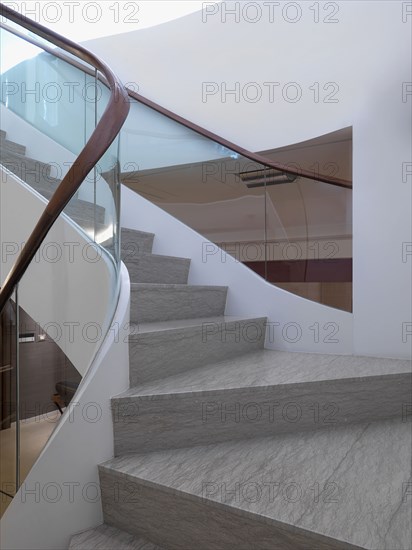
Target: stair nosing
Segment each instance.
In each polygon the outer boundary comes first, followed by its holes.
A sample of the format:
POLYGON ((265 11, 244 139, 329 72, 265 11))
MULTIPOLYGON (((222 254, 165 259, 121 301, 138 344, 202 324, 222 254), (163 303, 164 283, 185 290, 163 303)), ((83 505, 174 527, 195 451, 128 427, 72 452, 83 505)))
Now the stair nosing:
MULTIPOLYGON (((252 386, 245 384, 228 388, 220 387, 204 390, 173 390, 168 393, 163 392, 159 393, 144 394, 132 393, 132 390, 138 390, 140 386, 136 386, 122 393, 111 398, 113 404, 123 400, 156 401, 171 399, 184 399, 190 397, 206 397, 210 395, 221 393, 227 395, 233 393, 237 393, 241 390, 249 390, 255 394, 263 394, 272 391, 274 388, 281 387, 286 390, 303 386, 309 387, 326 385, 332 383, 347 383, 384 380, 389 381, 401 379, 401 377, 408 378, 412 381, 412 374, 403 372, 389 374, 353 376, 338 378, 328 378, 317 380, 298 381, 294 382, 287 381, 283 382, 266 384, 260 384, 252 386)), ((218 361, 199 368, 203 369, 213 365, 220 365, 218 361)), ((247 355, 255 352, 251 351, 243 355, 247 355)), ((359 390, 362 394, 363 389, 359 390)))
POLYGON ((219 290, 221 291, 228 290, 228 286, 214 285, 196 285, 184 283, 131 283, 131 290, 140 290, 144 287, 148 290, 162 289, 167 290, 180 289, 184 287, 191 290, 219 290))
POLYGON ((412 372, 408 361, 394 360, 383 360, 379 369, 372 370, 368 363, 362 363, 362 357, 358 358, 359 362, 354 361, 345 368, 340 365, 333 366, 334 361, 340 356, 311 354, 297 354, 296 359, 302 361, 311 360, 306 370, 301 370, 298 363, 294 373, 287 377, 289 364, 294 358, 293 352, 278 351, 263 348, 248 351, 232 358, 212 361, 202 366, 154 380, 141 383, 131 387, 120 395, 113 398, 144 400, 152 398, 163 399, 172 399, 193 396, 201 396, 219 392, 228 393, 245 389, 260 394, 278 387, 286 388, 291 387, 295 388, 313 384, 323 385, 334 383, 346 383, 383 380, 389 381, 410 382, 412 372), (212 380, 215 386, 205 383, 201 375, 198 387, 193 387, 197 368, 205 376, 212 380), (243 379, 241 383, 233 374, 237 372, 240 378, 247 370, 250 362, 252 375, 257 374, 251 379, 243 379), (228 378, 218 379, 221 370, 228 374, 228 378), (313 359, 317 362, 319 368, 314 370, 313 359), (286 360, 286 370, 283 365, 286 360), (272 372, 275 376, 270 379, 272 372))
POLYGON ((16 151, 12 151, 8 150, 7 153, 10 154, 17 156, 18 160, 26 160, 42 166, 44 166, 51 170, 52 166, 52 165, 47 162, 38 160, 28 156, 25 154, 20 153, 16 151))
POLYGON ((247 321, 267 321, 267 316, 247 315, 220 315, 222 316, 198 317, 164 321, 142 322, 130 322, 129 326, 131 329, 138 328, 139 332, 133 335, 153 334, 163 332, 168 332, 179 331, 186 328, 193 328, 200 327, 205 323, 209 323, 213 322, 218 323, 229 323, 247 321), (171 325, 172 323, 179 324, 178 326, 164 326, 160 327, 160 325, 171 325))
POLYGON ((127 261, 128 263, 132 262, 136 262, 145 257, 152 257, 158 259, 178 260, 186 263, 191 261, 191 259, 189 258, 174 256, 165 255, 150 253, 152 252, 138 252, 132 256, 129 257, 121 261, 127 261))

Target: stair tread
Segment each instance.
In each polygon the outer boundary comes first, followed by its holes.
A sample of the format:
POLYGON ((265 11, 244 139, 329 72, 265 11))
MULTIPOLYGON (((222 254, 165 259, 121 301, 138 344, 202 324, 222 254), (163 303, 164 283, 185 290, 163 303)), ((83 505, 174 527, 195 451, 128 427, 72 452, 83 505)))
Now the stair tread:
POLYGON ((138 236, 148 237, 153 238, 155 237, 155 234, 153 233, 135 229, 125 228, 127 227, 122 227, 121 229, 122 233, 127 233, 134 234, 138 236))
POLYGON ((70 543, 69 550, 121 550, 163 550, 158 546, 153 544, 148 541, 125 532, 109 525, 105 524, 83 532, 73 536, 70 543))
POLYGON ((269 388, 276 385, 288 385, 355 378, 360 380, 369 377, 383 377, 407 374, 411 373, 411 363, 407 360, 398 360, 366 357, 322 355, 318 354, 285 352, 263 349, 187 371, 175 375, 138 385, 113 398, 142 397, 174 398, 179 394, 183 396, 190 394, 206 394, 211 391, 222 390, 233 390, 241 388, 269 388))
POLYGON ((36 164, 39 166, 50 168, 51 167, 49 163, 41 161, 38 160, 28 156, 25 154, 14 151, 8 150, 10 149, 4 150, 0 149, 1 157, 4 158, 8 156, 9 157, 13 157, 17 160, 27 163, 27 162, 36 164))
POLYGON ((227 510, 263 522, 315 533, 364 548, 410 548, 410 521, 412 499, 405 499, 405 486, 411 481, 411 425, 396 419, 378 422, 354 424, 336 428, 327 428, 314 432, 303 432, 284 434, 273 437, 170 450, 120 456, 100 466, 101 470, 127 482, 148 486, 174 495, 176 507, 178 503, 177 497, 203 502, 220 510, 219 515, 227 510))
POLYGON ((132 335, 167 331, 180 330, 186 328, 199 327, 206 323, 229 323, 248 320, 261 320, 267 318, 263 316, 230 316, 226 315, 224 316, 218 316, 183 319, 164 321, 141 323, 130 323, 130 331, 132 335))
POLYGON ((6 139, 1 134, 0 139, 0 150, 3 148, 9 150, 17 152, 23 155, 24 155, 26 151, 26 147, 25 146, 13 141, 6 139))

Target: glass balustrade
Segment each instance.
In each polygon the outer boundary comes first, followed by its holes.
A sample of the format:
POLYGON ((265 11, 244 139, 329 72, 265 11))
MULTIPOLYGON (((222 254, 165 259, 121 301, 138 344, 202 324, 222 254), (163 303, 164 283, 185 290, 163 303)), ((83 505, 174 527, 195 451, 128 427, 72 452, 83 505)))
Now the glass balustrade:
MULTIPOLYGON (((133 99, 129 116, 122 131, 121 182, 156 204, 203 235, 274 285, 303 297, 329 306, 348 311, 352 311, 352 189, 282 172, 253 161, 178 123, 149 107, 133 99)), ((280 151, 266 151, 261 154, 272 161, 284 164, 298 171, 304 169, 342 177, 351 180, 351 147, 350 134, 348 130, 340 137, 341 145, 337 146, 335 137, 285 148, 280 151), (316 169, 315 162, 323 155, 327 160, 316 169)))
MULTIPOLYGON (((0 382, 0 439, 1 445, 0 478, 1 514, 5 510, 25 479, 72 400, 111 325, 119 294, 120 247, 119 242, 119 138, 116 138, 96 166, 85 166, 82 184, 50 231, 19 284, 17 291, 1 315, 0 382)), ((1 181, 0 194, 0 222, 1 242, 0 287, 4 281, 52 196, 93 133, 109 102, 110 92, 93 67, 2 17, 0 33, 0 117, 1 125, 0 158, 1 181)))

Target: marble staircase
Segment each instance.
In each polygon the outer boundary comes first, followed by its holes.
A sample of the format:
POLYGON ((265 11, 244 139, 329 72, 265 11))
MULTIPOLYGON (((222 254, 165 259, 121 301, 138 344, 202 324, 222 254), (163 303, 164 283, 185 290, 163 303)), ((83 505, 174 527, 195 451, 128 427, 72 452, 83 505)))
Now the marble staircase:
MULTIPOLYGON (((0 134, 0 163, 11 172, 13 173, 44 197, 49 200, 56 190, 61 181, 51 176, 52 165, 48 164, 27 156, 25 146, 6 139, 6 133, 2 130, 0 134)), ((83 229, 87 232, 94 230, 94 226, 98 229, 104 229, 105 211, 103 207, 78 198, 77 192, 63 211, 83 229)))
POLYGON ((115 458, 99 466, 104 524, 72 537, 69 549, 178 550, 323 550, 330 549, 411 550, 412 487, 411 460, 412 379, 410 361, 279 352, 265 349, 266 321, 264 316, 225 317, 225 301, 230 288, 187 285, 190 260, 152 255, 153 234, 123 229, 122 234, 122 256, 130 272, 132 287, 130 344, 130 389, 112 399, 115 458))

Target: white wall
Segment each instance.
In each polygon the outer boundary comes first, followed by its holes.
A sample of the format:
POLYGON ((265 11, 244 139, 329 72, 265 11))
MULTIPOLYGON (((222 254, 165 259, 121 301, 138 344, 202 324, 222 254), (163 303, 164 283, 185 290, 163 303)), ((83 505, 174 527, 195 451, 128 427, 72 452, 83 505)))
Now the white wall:
POLYGON ((0 546, 3 550, 64 550, 68 548, 70 536, 103 523, 97 465, 113 457, 113 431, 110 398, 126 390, 129 384, 128 332, 130 285, 127 269, 123 266, 121 277, 121 295, 113 323, 114 330, 110 331, 76 395, 20 489, 1 519, 0 546))
MULTIPOLYGON (((24 310, 54 339, 82 375, 86 372, 110 324, 117 298, 117 291, 114 284, 116 277, 113 264, 107 255, 100 253, 84 233, 80 232, 64 213, 55 223, 19 285, 19 301, 24 310)), ((2 284, 45 208, 47 201, 15 176, 0 165, 0 242, 1 246, 0 283, 2 284)))
POLYGON ((153 253, 191 258, 191 264, 188 284, 209 285, 224 285, 229 287, 226 311, 227 315, 268 316, 268 327, 265 348, 292 351, 307 351, 315 353, 352 354, 352 314, 324 306, 289 293, 268 283, 255 273, 202 236, 166 212, 122 185, 122 226, 155 233, 153 253))
MULTIPOLYGON (((411 163, 411 144, 410 127, 412 95, 402 96, 403 89, 411 80, 411 16, 406 13, 411 3, 391 0, 379 2, 288 2, 272 3, 272 22, 269 7, 263 2, 227 2, 216 7, 216 14, 207 16, 199 12, 166 24, 116 37, 92 41, 88 45, 108 61, 125 81, 137 83, 142 94, 185 117, 251 150, 265 150, 303 141, 353 124, 354 162, 353 166, 354 260, 354 353, 406 358, 411 352, 412 336, 402 335, 411 322, 411 275, 412 255, 401 257, 404 244, 412 241, 410 224, 412 175, 402 176, 405 163, 411 163), (221 94, 226 82, 227 89, 234 88, 239 81, 240 97, 221 94), (295 82, 303 97, 297 102, 288 101, 294 89, 290 82, 295 82), (241 9, 238 21, 231 15, 224 16, 224 8, 241 9), (202 98, 202 88, 206 85, 219 93, 202 98), (263 92, 260 101, 250 101, 254 90, 263 92), (267 82, 278 82, 271 99, 267 82), (319 83, 319 101, 315 101, 313 85, 319 83), (315 22, 314 6, 319 6, 319 22, 315 22), (256 3, 261 10, 261 18, 252 23, 257 13, 256 3), (338 102, 326 102, 329 92, 337 92, 331 99, 338 102), (254 5, 245 13, 241 13, 246 5, 254 5), (257 83, 257 87, 244 88, 251 82, 257 83), (337 21, 332 23, 323 22, 328 17, 337 21), (133 56, 123 54, 133 50, 133 56)), ((295 298, 291 296, 284 301, 282 315, 286 315, 295 298)))

